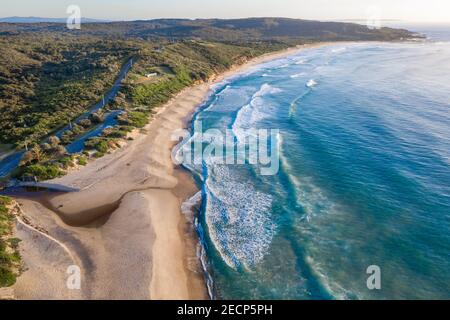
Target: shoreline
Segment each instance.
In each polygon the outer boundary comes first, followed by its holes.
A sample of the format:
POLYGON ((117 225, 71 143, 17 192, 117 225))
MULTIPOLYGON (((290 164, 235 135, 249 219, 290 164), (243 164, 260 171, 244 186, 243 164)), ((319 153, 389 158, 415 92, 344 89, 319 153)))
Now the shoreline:
POLYGON ((47 231, 49 235, 65 245, 67 250, 62 250, 58 244, 31 234, 26 228, 17 228, 18 237, 24 239, 21 250, 25 266, 28 270, 20 277, 14 288, 17 298, 22 299, 184 299, 199 300, 208 298, 204 274, 198 254, 199 239, 193 223, 194 215, 188 217, 181 211, 182 205, 199 191, 189 171, 172 163, 171 152, 176 143, 171 140, 171 135, 175 130, 188 128, 193 116, 208 95, 212 85, 243 72, 256 65, 289 56, 302 50, 331 44, 326 42, 299 46, 257 57, 232 68, 206 82, 186 88, 175 96, 166 104, 158 108, 156 113, 142 132, 135 135, 134 140, 112 153, 94 161, 82 168, 52 182, 80 189, 79 192, 49 196, 43 202, 22 198, 18 200, 23 211, 32 222, 47 231), (80 267, 82 278, 82 290, 74 291, 66 288, 65 282, 67 267, 74 264, 80 267), (45 270, 47 265, 53 265, 53 271, 45 270))

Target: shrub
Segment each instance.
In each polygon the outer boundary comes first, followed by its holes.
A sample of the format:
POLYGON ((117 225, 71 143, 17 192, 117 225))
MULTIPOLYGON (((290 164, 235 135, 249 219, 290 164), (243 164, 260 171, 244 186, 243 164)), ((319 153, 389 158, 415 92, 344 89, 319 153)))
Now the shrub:
POLYGON ((142 112, 131 112, 130 111, 129 118, 131 121, 131 125, 138 128, 142 128, 145 127, 148 122, 148 115, 142 112))
POLYGON ((20 161, 20 166, 24 166, 29 164, 33 162, 35 160, 35 156, 33 152, 32 151, 28 151, 24 153, 20 161))
POLYGON ((118 129, 118 130, 127 132, 128 133, 133 131, 135 129, 131 126, 122 125, 117 127, 118 129))
POLYGON ((12 199, 8 197, 4 196, 0 196, 0 207, 10 205, 12 201, 12 199))
POLYGON ((84 144, 86 149, 91 149, 89 150, 95 149, 95 147, 98 142, 98 138, 91 138, 87 140, 86 140, 84 144))
POLYGON ((87 119, 83 119, 79 121, 79 125, 85 128, 88 128, 93 125, 92 124, 91 120, 87 119))
POLYGON ((114 132, 114 128, 112 127, 108 127, 104 129, 102 133, 102 136, 107 137, 114 132))
POLYGON ((107 152, 109 148, 107 140, 99 138, 90 138, 92 139, 88 139, 85 143, 85 147, 88 149, 94 149, 98 151, 98 152, 105 153, 107 152))
POLYGON ((9 287, 15 284, 16 280, 16 274, 13 272, 8 268, 2 265, 5 263, 0 261, 0 287, 9 287))
POLYGON ((60 145, 58 146, 54 149, 54 155, 57 157, 62 157, 66 155, 68 155, 68 153, 67 149, 63 146, 60 145))
POLYGON ((73 161, 72 157, 64 157, 58 161, 62 165, 64 169, 68 169, 68 168, 73 166, 73 161))
POLYGON ((89 116, 90 121, 95 124, 96 124, 100 123, 104 121, 104 116, 97 112, 98 113, 94 113, 89 116))
POLYGON ((78 159, 78 164, 82 166, 86 166, 87 164, 87 159, 84 157, 80 156, 78 159))
POLYGON ((81 126, 77 124, 74 124, 72 127, 72 132, 76 135, 78 135, 84 132, 84 128, 81 126))
POLYGON ((41 148, 39 145, 35 145, 30 151, 25 152, 21 159, 19 164, 20 166, 24 166, 33 163, 42 161, 45 157, 45 153, 41 148))
POLYGON ((120 130, 119 127, 115 127, 113 128, 108 128, 108 129, 104 131, 103 135, 106 137, 113 138, 118 138, 116 139, 124 138, 127 136, 128 132, 123 130, 120 130))
POLYGON ((133 111, 128 113, 120 115, 118 118, 119 123, 124 125, 133 126, 131 127, 141 128, 145 127, 148 122, 148 116, 146 113, 137 111, 133 111))
POLYGON ((51 136, 50 138, 49 136, 48 142, 52 148, 56 148, 60 143, 61 142, 59 138, 55 136, 51 136))
POLYGON ((15 271, 20 265, 20 255, 18 251, 18 244, 21 240, 11 237, 14 216, 8 210, 7 206, 10 205, 12 200, 8 197, 0 196, 0 287, 8 287, 13 285, 16 281, 17 275, 15 271))
POLYGON ((59 177, 63 175, 63 172, 57 165, 53 164, 42 165, 40 164, 36 164, 25 168, 23 175, 25 177, 35 177, 40 181, 48 180, 53 179, 59 177))
POLYGON ((70 143, 75 135, 76 135, 76 133, 70 130, 65 130, 61 136, 61 139, 62 143, 66 145, 70 143))
POLYGON ((52 146, 48 143, 44 143, 41 145, 41 149, 45 152, 50 152, 52 150, 52 146))
POLYGON ((18 249, 19 245, 22 240, 17 238, 11 238, 10 240, 9 238, 9 243, 12 248, 14 249, 18 249))
POLYGON ((100 140, 96 145, 95 148, 98 152, 105 153, 107 152, 109 148, 108 141, 104 140, 100 140))

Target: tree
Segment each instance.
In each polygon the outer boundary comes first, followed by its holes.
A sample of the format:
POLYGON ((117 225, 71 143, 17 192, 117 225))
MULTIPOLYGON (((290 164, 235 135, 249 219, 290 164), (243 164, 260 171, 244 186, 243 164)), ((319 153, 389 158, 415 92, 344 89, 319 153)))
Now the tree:
POLYGON ((37 145, 33 147, 31 151, 33 154, 36 161, 37 159, 37 162, 41 162, 45 155, 40 146, 37 145))
POLYGON ((87 128, 91 126, 92 124, 91 120, 87 119, 83 119, 79 121, 79 125, 80 125, 85 128, 87 128))
POLYGON ((90 120, 94 123, 98 123, 96 124, 103 122, 104 120, 104 116, 97 112, 95 113, 94 113, 90 115, 90 120))
POLYGON ((28 151, 26 152, 25 152, 20 161, 20 166, 25 166, 29 164, 35 159, 34 154, 32 151, 28 151))
POLYGON ((71 139, 74 134, 72 131, 68 130, 67 130, 65 131, 64 131, 61 137, 62 141, 64 144, 68 144, 71 140, 71 139))
POLYGON ((44 143, 41 145, 41 149, 48 153, 49 152, 52 150, 52 146, 48 143, 44 143))
POLYGON ((20 161, 19 165, 21 166, 25 166, 30 164, 34 162, 41 162, 45 155, 41 148, 40 147, 36 145, 29 151, 25 152, 20 161))
POLYGON ((55 149, 55 153, 58 157, 62 157, 68 155, 67 149, 64 146, 60 145, 55 149))
POLYGON ((51 147, 54 148, 58 147, 59 144, 60 146, 60 142, 61 142, 59 138, 55 136, 50 136, 52 137, 49 137, 48 141, 51 147))

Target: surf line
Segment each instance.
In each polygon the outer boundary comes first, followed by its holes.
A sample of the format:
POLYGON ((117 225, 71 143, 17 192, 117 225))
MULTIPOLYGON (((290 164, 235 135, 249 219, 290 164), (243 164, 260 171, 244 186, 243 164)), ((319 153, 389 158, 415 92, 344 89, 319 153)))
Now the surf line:
POLYGON ((224 131, 217 129, 209 129, 203 132, 202 121, 194 123, 194 134, 185 129, 175 131, 171 137, 172 141, 178 143, 172 152, 172 160, 175 165, 202 165, 208 161, 217 165, 243 165, 247 163, 253 165, 259 165, 261 175, 266 176, 278 174, 279 168, 279 146, 277 142, 280 135, 280 129, 257 129, 253 128, 247 129, 227 129, 224 131))

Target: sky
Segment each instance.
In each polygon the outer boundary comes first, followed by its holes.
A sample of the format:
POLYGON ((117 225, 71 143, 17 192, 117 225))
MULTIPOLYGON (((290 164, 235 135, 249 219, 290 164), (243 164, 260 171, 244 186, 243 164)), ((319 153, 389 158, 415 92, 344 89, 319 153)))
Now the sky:
POLYGON ((66 10, 69 5, 78 5, 81 9, 82 17, 115 20, 129 20, 163 18, 232 18, 255 17, 285 17, 309 19, 326 20, 368 19, 374 16, 384 19, 391 19, 415 22, 450 22, 450 0, 37 0, 16 0, 12 1, 2 1, 0 9, 0 17, 19 16, 34 16, 50 18, 60 18, 67 17, 66 10))

